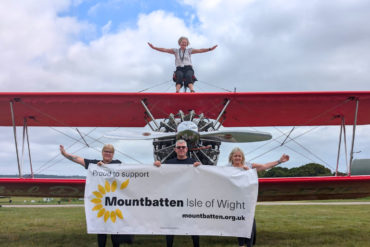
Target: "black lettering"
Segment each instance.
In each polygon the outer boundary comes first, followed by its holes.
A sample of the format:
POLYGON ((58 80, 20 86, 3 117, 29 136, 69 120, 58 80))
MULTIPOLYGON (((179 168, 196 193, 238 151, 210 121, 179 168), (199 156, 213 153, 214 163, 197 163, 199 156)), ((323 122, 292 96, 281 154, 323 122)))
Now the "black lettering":
POLYGON ((117 197, 112 197, 112 199, 109 197, 105 197, 105 206, 116 206, 117 204, 117 197))

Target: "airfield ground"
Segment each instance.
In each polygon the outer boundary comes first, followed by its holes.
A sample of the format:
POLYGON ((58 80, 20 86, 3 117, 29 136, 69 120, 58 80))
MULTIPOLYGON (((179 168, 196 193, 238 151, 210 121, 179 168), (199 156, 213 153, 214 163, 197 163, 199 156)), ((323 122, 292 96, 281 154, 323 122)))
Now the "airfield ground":
MULTIPOLYGON (((261 247, 270 246, 354 246, 369 246, 370 240, 370 205, 334 205, 330 203, 326 205, 258 205, 256 212, 257 228, 258 226, 257 246, 261 247)), ((86 234, 84 207, 43 208, 11 208, 1 207, 0 212, 0 246, 96 246, 96 236, 86 234)), ((201 247, 233 247, 237 246, 235 237, 201 237, 201 247)), ((152 236, 136 236, 135 243, 128 246, 137 247, 142 246, 161 247, 165 245, 163 236, 152 236)), ((189 237, 175 237, 175 246, 183 247, 192 246, 189 237)), ((369 202, 369 199, 355 201, 369 202)))

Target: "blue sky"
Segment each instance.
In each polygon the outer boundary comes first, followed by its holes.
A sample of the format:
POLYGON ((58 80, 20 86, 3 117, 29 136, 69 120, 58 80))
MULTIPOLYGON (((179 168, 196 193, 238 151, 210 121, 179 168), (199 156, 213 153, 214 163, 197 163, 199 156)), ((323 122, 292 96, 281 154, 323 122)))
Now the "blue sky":
MULTIPOLYGON (((136 92, 149 88, 148 92, 174 92, 174 85, 171 79, 174 68, 174 59, 172 55, 158 52, 147 46, 148 41, 159 47, 176 48, 179 36, 188 36, 192 48, 206 48, 219 45, 213 52, 192 55, 192 61, 198 80, 194 87, 197 92, 221 92, 235 89, 239 92, 322 91, 344 91, 369 90, 370 72, 370 30, 368 26, 370 2, 366 0, 329 0, 325 1, 277 0, 245 0, 238 1, 208 0, 148 1, 110 0, 106 1, 74 0, 40 0, 37 5, 31 0, 0 0, 0 91, 7 92, 136 92)), ((62 159, 58 151, 59 144, 70 145, 74 142, 49 129, 30 129, 34 165, 40 168, 49 160, 54 159, 58 161, 43 172, 57 174, 63 173, 84 174, 84 169, 62 159)), ((335 166, 339 127, 324 127, 300 142, 309 147, 331 166, 335 166), (315 145, 320 139, 320 146, 315 145)), ((0 165, 0 173, 17 173, 15 151, 11 128, 0 128, 0 150, 7 150, 0 153, 4 165, 0 165)), ((124 142, 115 144, 125 153, 138 155, 142 162, 149 163, 153 161, 151 142, 124 142)), ((369 158, 370 143, 366 141, 370 139, 368 126, 363 126, 356 141, 357 158, 369 158)), ((259 163, 279 158, 282 153, 293 153, 290 149, 280 148, 265 157, 258 158, 259 163)), ((97 156, 99 152, 76 146, 69 150, 83 157, 97 156)), ((311 162, 316 159, 294 154, 287 167, 311 162)), ((223 144, 219 164, 226 164, 228 153, 233 146, 223 144)), ((251 145, 241 146, 246 150, 253 150, 251 145)), ((345 171, 345 162, 339 167, 345 171)), ((72 131, 71 135, 77 138, 76 133, 72 131)), ((101 136, 100 131, 95 137, 101 136)))
POLYGON ((103 28, 109 26, 109 33, 116 33, 120 30, 128 28, 137 28, 137 22, 138 16, 142 14, 145 15, 149 14, 154 11, 161 10, 171 13, 176 17, 183 20, 188 25, 199 24, 194 10, 191 6, 180 1, 172 1, 164 0, 150 1, 128 0, 116 0, 100 1, 86 0, 72 4, 67 10, 59 12, 59 16, 64 17, 71 16, 77 18, 79 21, 84 22, 93 23, 99 31, 97 31, 97 36, 93 37, 81 37, 82 40, 88 42, 99 36, 104 35, 103 28))

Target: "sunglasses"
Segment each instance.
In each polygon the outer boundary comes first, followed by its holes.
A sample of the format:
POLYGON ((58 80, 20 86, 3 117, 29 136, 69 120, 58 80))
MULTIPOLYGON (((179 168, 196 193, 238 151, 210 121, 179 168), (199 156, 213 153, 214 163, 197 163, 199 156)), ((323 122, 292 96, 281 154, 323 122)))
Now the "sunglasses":
POLYGON ((188 147, 186 146, 176 146, 176 149, 186 149, 188 147))

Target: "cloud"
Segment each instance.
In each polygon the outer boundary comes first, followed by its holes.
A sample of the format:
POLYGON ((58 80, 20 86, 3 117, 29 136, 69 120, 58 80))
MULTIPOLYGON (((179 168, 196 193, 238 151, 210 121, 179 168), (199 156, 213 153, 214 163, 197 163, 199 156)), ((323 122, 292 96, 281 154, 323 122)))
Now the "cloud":
MULTIPOLYGON (((178 36, 188 36, 193 48, 207 48, 218 43, 218 48, 212 52, 194 55, 192 59, 198 80, 196 91, 219 91, 225 89, 241 91, 309 91, 338 90, 368 90, 370 44, 370 31, 367 27, 369 2, 364 0, 348 1, 240 1, 186 0, 181 3, 191 7, 192 11, 180 19, 176 14, 165 9, 159 9, 144 14, 139 11, 134 25, 128 25, 123 16, 120 24, 115 19, 101 27, 95 23, 80 20, 67 11, 83 2, 63 0, 32 2, 34 1, 0 1, 0 21, 0 81, 1 91, 102 91, 134 92, 159 85, 151 91, 174 91, 174 86, 171 78, 174 67, 174 56, 149 49, 148 41, 159 47, 176 48, 178 36), (112 26, 122 27, 112 30, 112 26)), ((51 135, 56 141, 45 150, 52 156, 56 155, 59 142, 69 144, 69 141, 41 131, 31 137, 35 145, 32 152, 39 154, 43 153, 42 140, 49 145, 51 135)), ((146 161, 152 158, 151 142, 145 143, 145 151, 138 148, 142 143, 124 142, 121 147, 129 153, 136 153, 146 161)), ((326 143, 325 139, 336 140, 338 133, 332 133, 333 137, 318 135, 303 144, 308 145, 318 141, 326 143)), ((359 150, 364 150, 356 157, 365 157, 368 144, 359 140, 359 150)), ((279 150, 274 154, 258 161, 262 162, 278 157, 283 150, 279 150)), ((99 14, 100 5, 90 7, 90 15, 99 14)), ((15 158, 3 153, 1 157, 15 165, 15 158)), ((80 155, 98 155, 96 151, 90 152, 82 150, 80 155)), ((225 143, 223 152, 229 152, 233 146, 225 143)), ((0 143, 2 150, 10 150, 7 143, 0 143)), ((335 151, 329 150, 327 157, 336 157, 335 151)), ((241 145, 249 151, 253 145, 241 145)), ((291 164, 301 162, 304 158, 294 160, 291 164)), ((225 163, 225 156, 221 156, 220 163, 225 163)), ((362 131, 360 136, 367 136, 362 131)))
POLYGON ((149 86, 168 80, 174 68, 172 56, 151 50, 145 43, 149 41, 160 47, 176 47, 178 37, 184 35, 190 38, 191 46, 198 48, 209 47, 215 44, 220 45, 214 52, 194 55, 193 62, 200 85, 204 90, 215 91, 225 87, 231 91, 235 86, 238 91, 311 91, 334 90, 365 90, 367 83, 369 62, 367 58, 370 52, 369 46, 370 32, 363 23, 366 19, 367 1, 340 1, 333 4, 325 2, 269 1, 184 1, 184 4, 191 5, 195 12, 189 18, 196 16, 199 22, 191 24, 164 10, 157 10, 147 14, 140 14, 135 26, 127 27, 122 19, 123 28, 113 33, 109 31, 113 22, 108 22, 102 29, 102 35, 85 43, 82 38, 96 32, 96 26, 92 23, 83 22, 71 16, 62 17, 58 14, 71 6, 69 1, 59 1, 43 6, 20 5, 8 3, 2 9, 3 29, 0 41, 3 55, 0 62, 4 72, 0 78, 0 82, 5 90, 22 91, 138 91, 149 86), (213 89, 203 82, 207 82, 218 87, 213 89), (14 8, 10 15, 6 9, 14 8), (351 87, 347 84, 351 80, 351 87))

